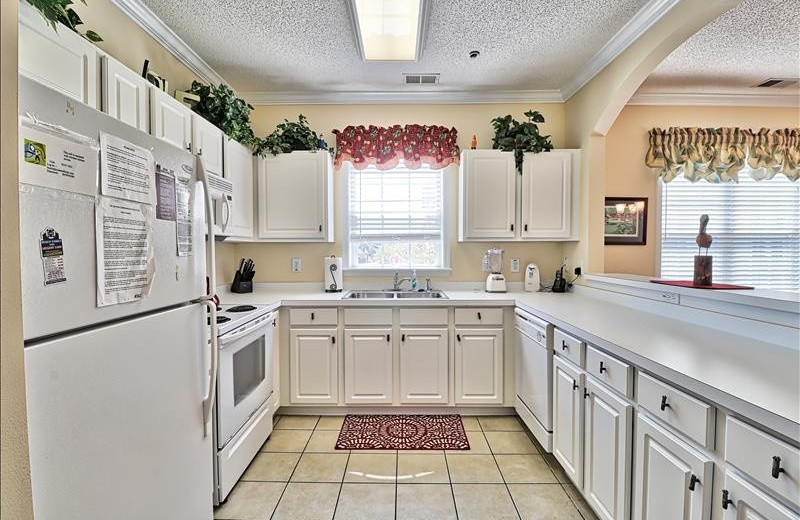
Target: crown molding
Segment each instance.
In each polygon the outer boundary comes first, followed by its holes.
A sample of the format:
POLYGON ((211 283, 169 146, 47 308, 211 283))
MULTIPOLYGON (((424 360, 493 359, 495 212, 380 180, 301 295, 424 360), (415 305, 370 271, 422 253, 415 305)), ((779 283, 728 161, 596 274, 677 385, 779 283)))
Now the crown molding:
POLYGON ((564 101, 558 90, 520 90, 498 91, 460 91, 427 90, 423 91, 355 91, 333 92, 242 92, 238 93, 251 105, 332 104, 467 104, 490 103, 560 103, 564 101))
POLYGON ((561 93, 565 102, 590 81, 673 8, 682 0, 651 0, 643 7, 602 47, 597 52, 561 89, 561 93))
POLYGON ((628 101, 627 105, 662 105, 685 106, 752 106, 775 107, 800 107, 800 94, 742 94, 720 93, 637 93, 628 101))
POLYGON ((201 79, 207 83, 215 85, 227 82, 210 66, 185 42, 153 12, 139 0, 111 0, 109 1, 121 10, 201 79))

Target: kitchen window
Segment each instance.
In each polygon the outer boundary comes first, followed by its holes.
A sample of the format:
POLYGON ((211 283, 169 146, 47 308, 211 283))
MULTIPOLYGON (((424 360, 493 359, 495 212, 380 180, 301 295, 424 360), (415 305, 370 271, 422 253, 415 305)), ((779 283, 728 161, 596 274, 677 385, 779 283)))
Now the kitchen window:
POLYGON ((401 164, 387 170, 378 170, 374 165, 361 170, 350 167, 347 178, 347 186, 345 264, 352 272, 391 271, 415 269, 423 272, 440 271, 449 269, 449 256, 446 237, 446 192, 447 176, 444 170, 432 169, 425 166, 411 170, 401 164))
POLYGON ((667 279, 693 279, 693 255, 698 253, 695 238, 698 232, 700 215, 706 213, 710 218, 707 232, 714 238, 709 253, 713 258, 713 281, 752 286, 761 289, 800 291, 800 182, 792 182, 780 174, 769 180, 756 182, 745 172, 740 172, 738 183, 711 184, 704 181, 692 183, 680 176, 666 184, 661 184, 661 235, 660 276, 667 279))

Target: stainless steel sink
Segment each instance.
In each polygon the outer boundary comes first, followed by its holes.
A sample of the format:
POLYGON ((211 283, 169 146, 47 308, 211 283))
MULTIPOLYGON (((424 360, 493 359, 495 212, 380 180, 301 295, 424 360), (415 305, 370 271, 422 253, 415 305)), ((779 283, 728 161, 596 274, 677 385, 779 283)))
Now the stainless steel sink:
POLYGON ((349 292, 344 295, 343 299, 387 299, 400 298, 407 299, 447 299, 448 297, 441 291, 420 291, 416 292, 408 291, 396 291, 388 290, 384 291, 374 290, 355 290, 349 292))
POLYGON ((394 293, 390 292, 378 291, 349 291, 344 297, 344 299, 390 299, 394 298, 394 293))
POLYGON ((398 298, 425 299, 449 299, 442 291, 433 291, 427 292, 405 292, 397 293, 398 298))

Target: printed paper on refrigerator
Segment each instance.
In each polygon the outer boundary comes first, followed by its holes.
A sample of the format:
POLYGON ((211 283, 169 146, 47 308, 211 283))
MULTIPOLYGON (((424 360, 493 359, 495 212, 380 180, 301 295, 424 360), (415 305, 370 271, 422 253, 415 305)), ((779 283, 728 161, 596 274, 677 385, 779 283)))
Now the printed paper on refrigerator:
POLYGON ((155 191, 154 187, 155 165, 153 153, 149 150, 109 134, 100 133, 101 191, 103 195, 124 199, 151 205, 155 203, 155 191))

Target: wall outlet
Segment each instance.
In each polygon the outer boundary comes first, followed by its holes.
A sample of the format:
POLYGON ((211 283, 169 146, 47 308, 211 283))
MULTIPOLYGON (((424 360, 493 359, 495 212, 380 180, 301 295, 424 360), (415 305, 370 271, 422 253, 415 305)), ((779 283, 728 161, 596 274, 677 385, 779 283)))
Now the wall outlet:
POLYGON ((292 258, 291 263, 291 269, 293 273, 297 273, 301 272, 301 258, 292 258))
POLYGON ((512 258, 511 261, 511 272, 516 273, 520 272, 520 262, 518 258, 512 258))

